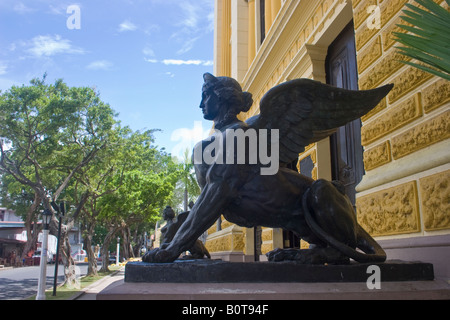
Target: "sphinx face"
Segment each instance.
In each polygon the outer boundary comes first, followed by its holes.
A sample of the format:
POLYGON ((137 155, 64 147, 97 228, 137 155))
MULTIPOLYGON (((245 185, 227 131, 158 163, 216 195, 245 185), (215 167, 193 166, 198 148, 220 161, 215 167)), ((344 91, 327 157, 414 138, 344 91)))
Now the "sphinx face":
POLYGON ((202 93, 202 98, 201 102, 200 107, 202 110, 204 119, 214 121, 212 120, 217 120, 217 119, 219 115, 219 103, 217 95, 211 90, 209 89, 203 88, 202 93))

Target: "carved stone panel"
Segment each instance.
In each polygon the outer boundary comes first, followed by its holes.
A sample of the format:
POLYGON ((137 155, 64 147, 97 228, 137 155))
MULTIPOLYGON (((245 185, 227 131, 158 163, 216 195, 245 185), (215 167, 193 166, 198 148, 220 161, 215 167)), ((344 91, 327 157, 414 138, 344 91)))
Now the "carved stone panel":
POLYGON ((424 226, 426 231, 429 231, 445 229, 450 229, 450 170, 420 179, 421 202, 424 221, 424 226))
POLYGON ((407 183, 374 193, 358 198, 356 203, 357 209, 357 216, 359 224, 368 232, 373 236, 379 236, 419 232, 420 230, 417 187, 415 180, 407 183))

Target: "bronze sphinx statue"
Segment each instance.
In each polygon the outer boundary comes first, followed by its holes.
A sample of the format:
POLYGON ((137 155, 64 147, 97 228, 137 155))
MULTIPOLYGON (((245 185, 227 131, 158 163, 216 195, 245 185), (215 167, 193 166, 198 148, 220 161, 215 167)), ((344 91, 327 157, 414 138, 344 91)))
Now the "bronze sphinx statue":
POLYGON ((172 262, 184 251, 192 247, 199 236, 213 224, 222 214, 228 221, 244 227, 262 226, 290 230, 311 244, 310 249, 297 250, 291 249, 277 249, 267 254, 270 261, 294 260, 312 264, 335 263, 348 263, 350 258, 359 262, 382 262, 386 260, 386 254, 378 244, 357 222, 352 204, 337 183, 320 180, 315 181, 286 167, 310 144, 318 141, 334 133, 339 127, 364 115, 376 106, 392 88, 391 84, 376 89, 364 91, 353 91, 336 88, 308 79, 298 79, 286 82, 270 89, 260 101, 260 113, 244 122, 237 119, 238 113, 248 111, 253 102, 251 93, 244 92, 236 80, 226 77, 217 77, 205 73, 200 107, 205 119, 215 121, 215 135, 198 143, 194 150, 194 160, 197 179, 202 191, 190 213, 171 241, 147 253, 142 260, 146 262, 172 262), (262 134, 256 146, 245 145, 244 155, 239 159, 238 151, 242 151, 235 135, 228 135, 237 132, 248 138, 253 134, 262 134), (267 162, 267 157, 252 161, 254 154, 264 155, 261 150, 266 152, 276 164, 267 162), (226 152, 221 152, 217 146, 221 146, 226 152), (196 154, 205 158, 195 159, 196 154), (270 174, 262 174, 265 168, 270 174))
MULTIPOLYGON (((161 245, 166 245, 170 243, 180 227, 189 215, 190 211, 186 211, 178 214, 177 218, 174 211, 171 206, 166 206, 163 212, 163 217, 168 223, 161 229, 161 234, 160 241, 161 245)), ((211 257, 208 251, 201 240, 197 239, 192 247, 186 250, 190 252, 190 255, 185 257, 191 259, 201 259, 206 258, 210 259, 211 257)))

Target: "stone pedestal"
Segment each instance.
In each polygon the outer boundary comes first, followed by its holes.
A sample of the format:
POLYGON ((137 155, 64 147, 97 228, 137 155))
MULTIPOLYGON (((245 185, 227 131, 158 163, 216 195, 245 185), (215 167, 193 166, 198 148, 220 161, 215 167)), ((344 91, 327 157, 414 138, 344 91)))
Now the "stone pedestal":
POLYGON ((190 260, 164 264, 156 264, 137 262, 127 263, 124 283, 104 290, 97 295, 97 300, 249 300, 262 300, 359 299, 364 300, 385 299, 450 299, 450 283, 441 279, 434 279, 433 266, 427 263, 415 262, 390 261, 377 265, 379 274, 375 274, 370 264, 330 265, 318 266, 302 265, 295 262, 274 263, 270 262, 238 263, 209 260, 190 260), (372 287, 373 281, 379 281, 380 286, 372 287))
MULTIPOLYGON (((432 281, 407 281, 382 283, 380 289, 369 289, 364 282, 355 282, 345 283, 341 282, 327 283, 126 283, 108 288, 97 294, 97 300, 148 300, 152 301, 169 300, 186 300, 185 304, 194 303, 193 300, 215 300, 214 304, 218 304, 217 300, 232 300, 234 304, 249 304, 244 300, 262 300, 266 301, 295 300, 417 300, 450 300, 450 286, 447 282, 440 280, 432 281)), ((288 310, 293 311, 298 310, 297 302, 288 303, 288 310)))
MULTIPOLYGON (((131 262, 126 265, 125 274, 125 282, 130 283, 293 283, 297 282, 308 283, 341 282, 366 282, 373 272, 368 269, 372 264, 353 263, 348 265, 307 265, 292 261, 276 262, 230 262, 204 259, 206 260, 178 260, 173 263, 161 264, 155 263, 131 262)), ((434 280, 433 266, 427 263, 413 262, 390 261, 385 263, 377 264, 379 271, 379 278, 381 282, 392 281, 409 281, 434 280)))

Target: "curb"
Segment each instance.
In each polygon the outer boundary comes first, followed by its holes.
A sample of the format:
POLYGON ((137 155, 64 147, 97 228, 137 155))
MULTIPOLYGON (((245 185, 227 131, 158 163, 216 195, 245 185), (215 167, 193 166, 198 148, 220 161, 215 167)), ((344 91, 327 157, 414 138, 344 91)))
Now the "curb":
POLYGON ((85 294, 87 293, 85 292, 91 289, 101 284, 109 279, 110 277, 115 276, 115 275, 123 270, 123 268, 122 268, 115 271, 99 280, 86 287, 85 287, 67 299, 65 300, 75 300, 85 294))
POLYGON ((13 267, 2 267, 1 266, 0 271, 4 271, 13 269, 13 267))

